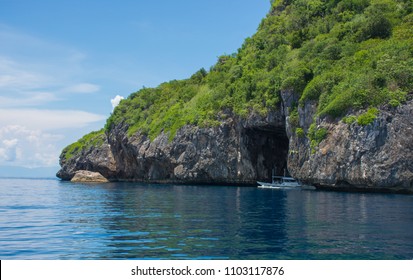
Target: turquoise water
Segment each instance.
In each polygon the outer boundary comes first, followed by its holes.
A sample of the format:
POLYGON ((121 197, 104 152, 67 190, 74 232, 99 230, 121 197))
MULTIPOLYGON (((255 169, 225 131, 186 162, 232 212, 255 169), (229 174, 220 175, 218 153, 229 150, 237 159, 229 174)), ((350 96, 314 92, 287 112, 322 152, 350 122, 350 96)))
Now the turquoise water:
POLYGON ((0 259, 7 259, 413 259, 413 196, 405 195, 338 193, 332 192, 301 190, 281 191, 250 187, 150 185, 132 183, 78 184, 56 180, 26 179, 0 179, 0 259))

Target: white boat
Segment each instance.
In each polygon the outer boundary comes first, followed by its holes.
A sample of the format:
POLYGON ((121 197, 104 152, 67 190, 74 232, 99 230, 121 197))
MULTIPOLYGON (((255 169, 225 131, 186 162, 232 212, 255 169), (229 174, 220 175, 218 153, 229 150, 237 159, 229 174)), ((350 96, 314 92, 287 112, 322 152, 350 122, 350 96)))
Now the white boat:
POLYGON ((300 182, 299 182, 295 179, 291 177, 281 176, 272 176, 272 182, 270 183, 257 181, 258 185, 258 188, 262 188, 281 189, 297 189, 301 187, 302 186, 300 182))

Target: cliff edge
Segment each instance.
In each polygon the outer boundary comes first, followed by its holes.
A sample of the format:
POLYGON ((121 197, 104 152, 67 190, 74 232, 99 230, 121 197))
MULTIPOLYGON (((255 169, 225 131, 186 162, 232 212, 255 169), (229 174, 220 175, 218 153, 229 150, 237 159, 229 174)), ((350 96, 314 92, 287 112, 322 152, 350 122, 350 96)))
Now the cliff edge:
MULTIPOLYGON (((325 138, 315 147, 311 147, 311 141, 306 137, 294 135, 290 136, 290 147, 288 159, 288 167, 292 175, 306 183, 322 189, 362 191, 413 193, 413 99, 409 101, 396 108, 389 106, 384 107, 372 122, 366 125, 359 124, 355 121, 346 123, 342 121, 332 121, 327 118, 317 120, 317 130, 325 129, 326 133, 325 138)), ((305 127, 305 114, 312 114, 311 110, 303 111, 300 120, 302 126, 305 127)), ((308 134, 309 127, 306 128, 308 134)))

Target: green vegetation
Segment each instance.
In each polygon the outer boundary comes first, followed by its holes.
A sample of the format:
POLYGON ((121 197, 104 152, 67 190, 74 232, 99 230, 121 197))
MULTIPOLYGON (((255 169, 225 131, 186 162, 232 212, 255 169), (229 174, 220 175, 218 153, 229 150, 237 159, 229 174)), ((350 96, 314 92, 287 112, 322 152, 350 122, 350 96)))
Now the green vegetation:
POLYGON ((378 112, 379 112, 377 108, 369 108, 366 112, 358 116, 357 121, 358 124, 364 126, 370 124, 376 119, 378 112))
POLYGON ((327 136, 328 132, 326 128, 322 127, 317 127, 315 123, 314 123, 310 125, 308 132, 308 137, 310 141, 310 146, 313 152, 315 151, 315 147, 317 147, 321 141, 325 139, 327 136))
POLYGON ((295 132, 297 136, 297 137, 301 138, 305 137, 305 133, 303 129, 304 128, 297 127, 299 128, 296 128, 295 132))
POLYGON ((299 125, 299 116, 298 111, 296 106, 290 113, 289 118, 289 123, 290 123, 292 127, 298 127, 299 125))
POLYGON ((350 116, 347 116, 343 118, 343 122, 349 125, 355 123, 357 121, 357 117, 353 115, 348 115, 350 116))
POLYGON ((105 129, 102 129, 98 131, 94 131, 84 136, 76 142, 68 146, 63 150, 62 154, 64 154, 65 159, 68 160, 83 150, 87 149, 93 146, 95 147, 103 144, 105 140, 106 136, 104 130, 105 129))
MULTIPOLYGON (((187 124, 202 126, 217 126, 225 116, 222 112, 231 112, 244 118, 254 111, 263 115, 278 106, 281 91, 291 91, 300 96, 299 107, 309 100, 317 102, 317 117, 330 116, 334 118, 340 118, 346 115, 349 111, 377 107, 384 104, 398 106, 406 100, 406 94, 413 91, 413 0, 275 0, 268 15, 261 23, 255 35, 246 39, 241 48, 234 54, 220 56, 216 64, 207 71, 202 69, 186 80, 166 82, 155 88, 143 88, 122 101, 107 121, 105 129, 110 130, 115 124, 127 124, 129 135, 139 131, 153 139, 163 131, 172 139, 179 128, 187 124)), ((327 132, 322 129, 308 133, 308 137, 317 145, 327 132)), ((298 116, 295 108, 290 119, 294 127, 298 128, 298 116)), ((365 124, 372 118, 359 116, 356 123, 365 124)), ((298 136, 305 132, 296 130, 298 136)), ((355 122, 353 118, 346 121, 355 122)))

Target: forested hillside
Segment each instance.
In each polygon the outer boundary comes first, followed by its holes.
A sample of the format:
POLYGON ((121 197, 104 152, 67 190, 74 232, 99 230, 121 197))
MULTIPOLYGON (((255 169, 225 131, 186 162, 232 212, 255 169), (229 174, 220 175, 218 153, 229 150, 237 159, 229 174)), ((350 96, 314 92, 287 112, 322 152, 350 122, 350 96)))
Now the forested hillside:
POLYGON ((383 104, 396 108, 405 102, 409 93, 413 92, 413 0, 277 0, 272 2, 270 11, 262 21, 254 35, 246 40, 236 53, 219 56, 217 63, 208 70, 201 69, 186 80, 177 80, 166 82, 155 88, 144 88, 132 94, 117 107, 107 121, 105 128, 98 132, 93 132, 65 149, 63 153, 67 160, 86 147, 104 142, 102 136, 119 123, 127 124, 129 137, 138 131, 153 140, 162 132, 169 133, 169 141, 173 139, 177 131, 187 123, 200 127, 215 127, 232 114, 245 118, 254 113, 263 116, 279 107, 282 92, 291 92, 299 98, 289 109, 289 122, 296 136, 309 139, 314 147, 326 136, 327 131, 322 129, 300 127, 298 110, 308 101, 314 101, 317 107, 314 119, 328 117, 337 121, 342 120, 349 124, 367 125, 375 119, 383 104), (366 113, 357 114, 361 110, 366 113))

